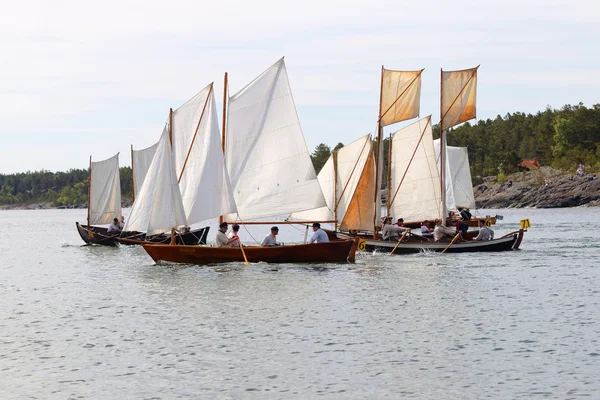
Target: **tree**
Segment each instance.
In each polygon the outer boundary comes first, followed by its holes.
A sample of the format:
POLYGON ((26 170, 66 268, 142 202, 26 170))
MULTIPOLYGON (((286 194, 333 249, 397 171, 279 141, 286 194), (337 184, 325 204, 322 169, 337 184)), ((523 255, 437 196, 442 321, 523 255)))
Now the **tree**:
POLYGON ((318 174, 324 165, 331 154, 331 148, 325 144, 321 143, 316 147, 314 151, 311 155, 311 159, 316 172, 318 174))

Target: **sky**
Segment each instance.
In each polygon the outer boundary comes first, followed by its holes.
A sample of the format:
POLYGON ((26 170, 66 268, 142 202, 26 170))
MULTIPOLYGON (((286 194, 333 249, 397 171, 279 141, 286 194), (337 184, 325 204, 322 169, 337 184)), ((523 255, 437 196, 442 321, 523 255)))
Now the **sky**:
MULTIPOLYGON (((376 131, 381 67, 398 70, 424 69, 422 82, 421 117, 431 114, 434 124, 439 120, 440 70, 466 69, 479 65, 477 111, 480 120, 517 111, 534 113, 549 106, 557 108, 582 102, 587 106, 600 103, 600 6, 589 0, 422 1, 350 1, 304 0, 300 2, 262 0, 209 2, 204 0, 136 1, 0 1, 0 170, 2 174, 40 170, 59 171, 88 167, 90 155, 97 162, 120 152, 120 166, 130 166, 130 146, 140 150, 158 141, 171 107, 175 109, 214 80, 218 100, 222 102, 224 71, 229 73, 229 94, 234 94, 284 55, 288 74, 309 152, 321 142, 333 147, 339 142, 349 143, 367 133, 376 131)), ((402 127, 396 125, 385 128, 387 133, 402 127)))

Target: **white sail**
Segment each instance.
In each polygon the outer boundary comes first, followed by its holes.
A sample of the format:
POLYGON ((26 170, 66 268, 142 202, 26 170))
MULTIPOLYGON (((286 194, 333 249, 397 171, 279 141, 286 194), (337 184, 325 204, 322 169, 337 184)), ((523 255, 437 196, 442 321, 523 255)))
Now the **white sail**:
POLYGON ((156 152, 140 190, 135 201, 125 227, 125 231, 132 231, 145 232, 150 235, 162 233, 178 227, 187 225, 185 214, 175 171, 168 130, 165 128, 157 147, 156 152))
MULTIPOLYGON (((284 214, 317 208, 326 205, 304 138, 296 111, 283 58, 281 59, 248 85, 229 99, 225 150, 227 167, 240 219, 250 219, 284 214)), ((236 215, 229 215, 227 219, 235 219, 236 215)))
MULTIPOLYGON (((447 209, 451 210, 455 210, 459 208, 475 208, 475 203, 467 149, 466 147, 460 147, 446 146, 446 153, 445 160, 447 160, 446 167, 446 201, 447 209)), ((434 149, 436 156, 437 163, 439 169, 439 154, 440 148, 439 143, 439 139, 434 141, 434 149)))
POLYGON ((211 84, 201 92, 173 113, 172 143, 178 180, 186 216, 188 223, 192 224, 222 215, 237 212, 224 162, 217 112, 214 94, 211 84))
POLYGON ((134 194, 138 194, 140 190, 144 180, 157 148, 159 142, 145 149, 139 150, 132 150, 132 170, 133 174, 134 194))
POLYGON ((392 137, 391 182, 391 197, 390 201, 391 209, 394 218, 403 218, 407 221, 418 221, 429 220, 442 217, 442 209, 440 193, 440 180, 434 152, 431 119, 430 115, 394 133, 392 137))
POLYGON ((328 206, 291 214, 292 218, 300 220, 335 220, 336 213, 338 225, 342 229, 371 230, 373 226, 373 209, 372 205, 374 184, 374 170, 373 147, 370 135, 367 135, 338 150, 335 157, 331 155, 319 173, 318 179, 328 206), (334 211, 337 205, 337 212, 334 211))
POLYGON ((319 208, 292 213, 290 217, 296 220, 307 221, 330 221, 335 220, 334 211, 336 200, 337 198, 334 192, 336 175, 335 173, 334 158, 332 154, 330 156, 320 171, 317 177, 327 205, 319 208))
POLYGON ((89 194, 90 200, 88 205, 89 211, 89 225, 104 224, 110 224, 114 218, 119 218, 121 215, 121 193, 118 156, 119 152, 116 155, 103 161, 95 162, 91 163, 90 185, 89 194))
MULTIPOLYGON (((456 205, 454 193, 453 179, 453 174, 450 167, 449 156, 448 157, 449 150, 449 146, 445 145, 444 148, 445 151, 443 156, 445 167, 444 175, 445 197, 445 204, 446 202, 445 210, 457 210, 456 205)), ((433 140, 434 148, 434 152, 436 159, 436 164, 439 172, 441 171, 440 166, 440 156, 442 149, 440 146, 440 139, 433 140)), ((446 141, 446 135, 443 136, 445 143, 446 141)))

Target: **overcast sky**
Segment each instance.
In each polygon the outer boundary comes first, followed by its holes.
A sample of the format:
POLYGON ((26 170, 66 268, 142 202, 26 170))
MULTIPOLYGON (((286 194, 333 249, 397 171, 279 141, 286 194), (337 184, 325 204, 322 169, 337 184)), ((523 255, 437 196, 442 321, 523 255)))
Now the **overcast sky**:
POLYGON ((171 107, 176 108, 213 80, 219 103, 222 97, 224 71, 229 72, 231 95, 284 55, 288 73, 309 151, 322 141, 332 147, 339 142, 348 143, 376 129, 381 65, 396 70, 415 70, 424 68, 421 107, 422 116, 432 114, 434 123, 439 120, 439 68, 447 70, 469 68, 481 64, 478 76, 478 118, 485 119, 516 111, 531 112, 581 102, 588 106, 600 102, 600 6, 591 1, 522 0, 486 1, 349 1, 305 0, 296 2, 278 1, 112 1, 0 1, 0 117, 0 173, 87 168, 90 154, 97 161, 121 152, 120 166, 130 165, 130 144, 137 150, 157 142, 171 107))

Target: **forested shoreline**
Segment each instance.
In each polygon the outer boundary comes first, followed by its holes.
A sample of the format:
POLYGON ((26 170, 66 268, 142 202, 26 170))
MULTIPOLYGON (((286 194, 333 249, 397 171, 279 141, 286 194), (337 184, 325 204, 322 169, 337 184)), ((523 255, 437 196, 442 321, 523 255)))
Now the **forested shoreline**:
MULTIPOLYGON (((535 114, 511 113, 491 119, 480 120, 475 123, 466 123, 450 131, 447 136, 448 145, 468 148, 473 185, 481 183, 485 177, 495 177, 496 181, 503 183, 507 175, 520 171, 517 165, 522 159, 536 158, 540 164, 573 174, 580 163, 584 166, 586 173, 600 173, 600 103, 587 108, 581 103, 575 106, 566 105, 559 109, 548 108, 535 114)), ((63 207, 86 206, 88 169, 72 169, 65 172, 38 171, 13 174, 0 174, 0 206, 14 207, 38 203, 42 203, 51 207, 63 207)), ((122 200, 126 206, 131 201, 131 167, 121 167, 120 173, 122 200)), ((316 171, 320 170, 333 150, 326 144, 320 143, 311 155, 316 171)), ((384 173, 383 186, 387 181, 388 139, 384 139, 384 173)), ((348 139, 346 145, 359 137, 348 139)), ((343 143, 338 143, 334 148, 343 147, 343 143)), ((439 131, 434 125, 434 136, 439 131)))

